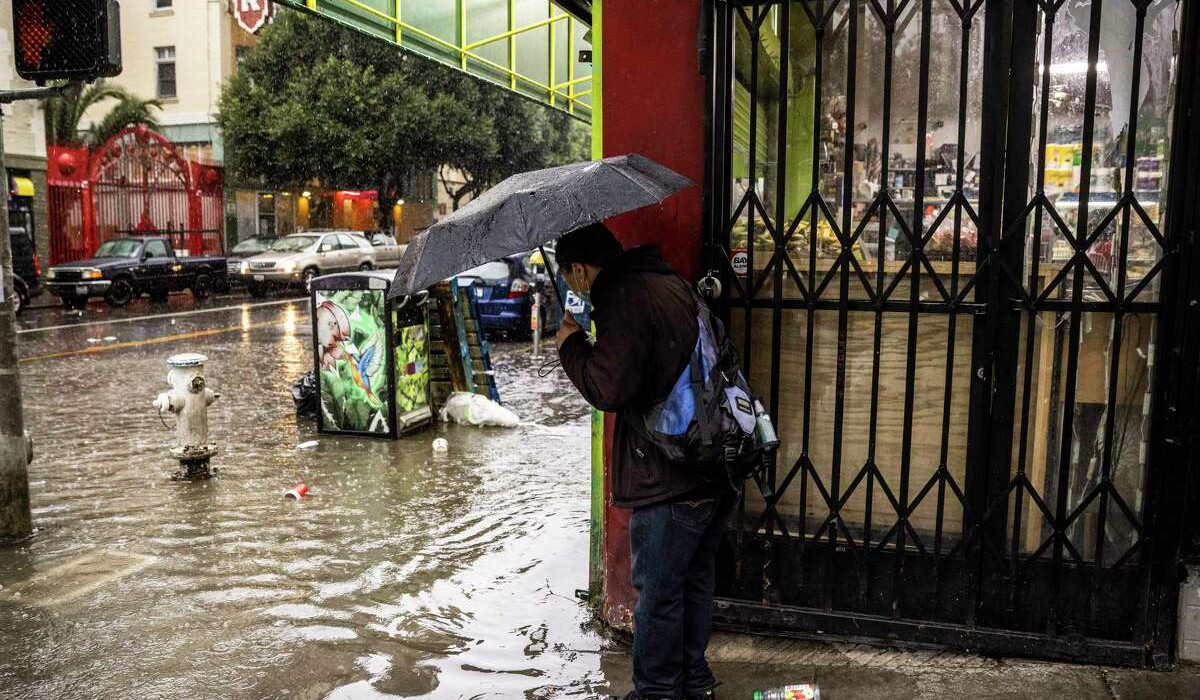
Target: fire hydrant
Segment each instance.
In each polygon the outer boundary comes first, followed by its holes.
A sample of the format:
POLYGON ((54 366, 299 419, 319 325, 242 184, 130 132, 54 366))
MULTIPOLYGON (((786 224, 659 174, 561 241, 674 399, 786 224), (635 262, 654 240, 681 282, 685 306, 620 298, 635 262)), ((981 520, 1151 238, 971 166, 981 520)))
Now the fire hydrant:
POLYGON ((170 357, 166 363, 171 367, 166 378, 172 389, 157 396, 153 403, 161 415, 166 410, 176 415, 176 446, 170 450, 171 455, 179 461, 184 469, 174 476, 185 479, 204 479, 210 476, 209 459, 217 453, 216 443, 208 441, 208 407, 221 396, 205 386, 204 367, 207 357, 196 353, 184 353, 170 357))

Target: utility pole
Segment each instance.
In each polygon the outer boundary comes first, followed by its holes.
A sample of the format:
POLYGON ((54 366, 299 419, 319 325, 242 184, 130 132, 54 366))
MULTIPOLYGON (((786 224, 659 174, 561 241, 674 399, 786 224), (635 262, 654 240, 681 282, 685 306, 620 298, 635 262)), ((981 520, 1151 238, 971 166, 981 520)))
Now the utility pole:
MULTIPOLYGON (((15 344, 16 340, 13 275, 8 214, 9 183, 4 161, 3 114, 0 110, 0 540, 24 538, 32 533, 28 477, 28 446, 24 431, 21 393, 15 344)), ((0 105, 10 102, 5 95, 0 97, 0 105)))
MULTIPOLYGON (((70 80, 65 85, 0 91, 0 107, 19 100, 43 99, 79 89, 82 81, 118 75, 122 70, 121 51, 120 8, 117 0, 8 0, 5 11, 12 11, 12 56, 18 76, 42 86, 53 80, 70 80)), ((28 465, 32 460, 32 444, 25 432, 16 346, 15 308, 11 300, 14 292, 8 212, 8 177, 4 163, 3 114, 0 110, 0 282, 0 542, 28 537, 32 532, 28 476, 28 465)))
POLYGON ((22 99, 39 99, 61 94, 67 89, 78 89, 78 83, 69 86, 7 91, 0 91, 0 541, 21 539, 32 534, 28 473, 28 466, 32 456, 31 443, 25 433, 18 361, 16 354, 16 333, 13 274, 8 214, 9 186, 4 154, 2 106, 22 99))

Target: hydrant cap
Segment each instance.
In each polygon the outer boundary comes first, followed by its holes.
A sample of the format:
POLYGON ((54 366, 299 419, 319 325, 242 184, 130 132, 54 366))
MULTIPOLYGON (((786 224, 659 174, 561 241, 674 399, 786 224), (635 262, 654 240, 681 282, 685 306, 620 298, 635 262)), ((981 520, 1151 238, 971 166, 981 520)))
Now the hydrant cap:
POLYGON ((204 355, 197 353, 182 353, 170 357, 167 361, 167 364, 172 367, 190 367, 201 366, 206 363, 208 358, 204 355))

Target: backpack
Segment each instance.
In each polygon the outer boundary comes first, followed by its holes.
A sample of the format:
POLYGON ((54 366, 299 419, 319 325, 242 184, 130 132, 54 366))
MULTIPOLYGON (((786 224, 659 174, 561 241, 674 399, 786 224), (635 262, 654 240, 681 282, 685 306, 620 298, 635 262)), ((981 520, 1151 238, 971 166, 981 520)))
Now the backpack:
POLYGON ((294 383, 292 390, 292 395, 295 405, 297 417, 304 418, 316 418, 319 410, 319 391, 317 387, 316 373, 310 370, 294 383))
POLYGON ((693 470, 708 483, 727 482, 733 491, 740 492, 747 478, 757 477, 779 444, 761 403, 750 387, 742 370, 739 357, 720 320, 712 314, 704 300, 692 290, 697 309, 698 337, 689 361, 666 397, 652 405, 638 417, 631 418, 632 428, 651 443, 671 462, 693 470), (765 421, 764 431, 759 429, 760 419, 765 421))

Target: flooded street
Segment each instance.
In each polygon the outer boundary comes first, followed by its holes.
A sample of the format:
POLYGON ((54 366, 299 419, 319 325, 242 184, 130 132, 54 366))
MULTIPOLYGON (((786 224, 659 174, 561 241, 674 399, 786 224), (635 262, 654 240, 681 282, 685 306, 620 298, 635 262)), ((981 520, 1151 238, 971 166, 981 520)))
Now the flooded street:
POLYGON ((605 687, 600 660, 612 643, 597 631, 574 591, 588 587, 589 413, 561 372, 540 380, 526 344, 497 345, 492 352, 502 399, 525 423, 510 430, 446 426, 395 441, 316 435, 315 423, 296 421, 289 387, 313 363, 306 301, 239 305, 226 299, 205 312, 171 315, 169 309, 135 322, 84 325, 98 316, 42 311, 27 317, 19 342, 27 426, 36 438, 36 458, 30 469, 36 535, 27 544, 0 550, 0 696, 23 698, 378 698, 591 697, 605 687), (166 357, 187 350, 207 354, 209 386, 222 394, 209 412, 220 475, 204 483, 175 483, 168 476, 177 466, 166 452, 173 438, 149 403, 165 387, 166 357), (299 503, 281 495, 298 482, 310 485, 310 496, 299 503), (429 443, 440 435, 450 442, 449 455, 433 455, 429 443))

